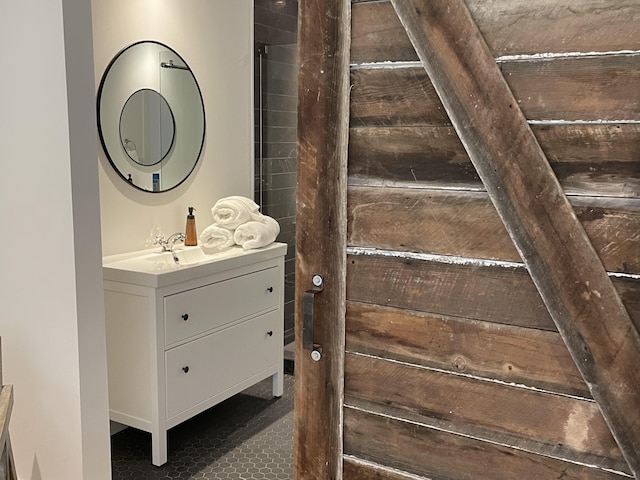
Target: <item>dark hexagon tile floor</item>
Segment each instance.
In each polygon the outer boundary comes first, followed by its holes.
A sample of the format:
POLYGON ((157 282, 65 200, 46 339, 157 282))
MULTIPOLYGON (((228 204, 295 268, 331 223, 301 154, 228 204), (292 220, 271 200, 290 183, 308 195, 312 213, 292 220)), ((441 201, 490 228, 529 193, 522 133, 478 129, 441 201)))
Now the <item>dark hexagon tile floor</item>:
POLYGON ((171 480, 175 479, 274 480, 288 480, 292 478, 293 422, 293 375, 284 375, 284 395, 280 398, 273 398, 270 378, 252 387, 168 431, 168 463, 158 468, 151 464, 151 434, 130 428, 112 436, 112 480, 171 480))

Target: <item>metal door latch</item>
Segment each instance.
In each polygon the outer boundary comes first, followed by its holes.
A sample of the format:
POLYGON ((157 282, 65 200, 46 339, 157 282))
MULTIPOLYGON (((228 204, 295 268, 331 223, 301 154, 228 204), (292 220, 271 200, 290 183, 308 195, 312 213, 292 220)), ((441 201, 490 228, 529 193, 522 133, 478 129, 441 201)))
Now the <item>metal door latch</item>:
POLYGON ((315 361, 319 361, 322 357, 322 347, 319 345, 314 343, 314 301, 316 294, 317 294, 323 291, 323 277, 317 273, 312 276, 312 288, 303 293, 303 330, 302 334, 303 338, 303 349, 312 351, 310 352, 311 358, 315 361))

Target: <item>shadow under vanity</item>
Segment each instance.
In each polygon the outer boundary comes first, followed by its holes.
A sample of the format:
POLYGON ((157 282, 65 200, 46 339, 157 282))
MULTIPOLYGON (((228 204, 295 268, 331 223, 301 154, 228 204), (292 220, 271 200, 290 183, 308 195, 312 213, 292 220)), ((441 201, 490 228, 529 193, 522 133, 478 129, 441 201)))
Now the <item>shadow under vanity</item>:
POLYGON ((283 340, 284 266, 285 244, 275 243, 267 247, 246 251, 238 247, 213 255, 206 261, 183 265, 167 262, 161 253, 148 251, 105 257, 103 263, 105 298, 110 417, 112 421, 150 432, 152 437, 152 463, 159 466, 167 461, 167 430, 270 376, 273 380, 273 396, 282 396, 283 386, 283 340))

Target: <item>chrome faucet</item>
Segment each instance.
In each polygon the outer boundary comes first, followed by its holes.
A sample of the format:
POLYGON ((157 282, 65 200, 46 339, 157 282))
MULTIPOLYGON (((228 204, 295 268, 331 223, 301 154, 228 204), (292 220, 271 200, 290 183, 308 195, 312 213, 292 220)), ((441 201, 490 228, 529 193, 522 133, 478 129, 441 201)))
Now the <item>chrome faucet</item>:
POLYGON ((162 246, 162 252, 172 252, 175 244, 179 242, 183 242, 187 236, 184 233, 178 232, 171 235, 165 240, 163 235, 157 235, 154 239, 153 244, 162 246))

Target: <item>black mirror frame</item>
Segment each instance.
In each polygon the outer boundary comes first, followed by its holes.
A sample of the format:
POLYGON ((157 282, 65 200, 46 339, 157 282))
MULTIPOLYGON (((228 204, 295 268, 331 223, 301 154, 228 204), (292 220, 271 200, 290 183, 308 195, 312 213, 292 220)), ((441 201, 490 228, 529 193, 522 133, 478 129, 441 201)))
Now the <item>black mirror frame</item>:
POLYGON ((97 93, 96 102, 97 124, 99 137, 102 148, 109 162, 116 173, 128 184, 141 191, 149 193, 163 193, 175 189, 186 181, 194 170, 200 160, 204 146, 206 131, 206 115, 204 105, 204 99, 198 81, 189 66, 188 69, 192 77, 199 96, 202 113, 202 135, 196 156, 187 172, 182 179, 170 187, 159 190, 150 190, 137 185, 118 168, 107 147, 101 120, 101 101, 103 96, 105 84, 109 73, 114 65, 121 56, 130 49, 142 44, 150 43, 155 44, 170 51, 183 63, 188 66, 187 62, 177 52, 167 45, 161 42, 153 40, 142 40, 127 46, 118 52, 111 60, 107 66, 102 76, 97 93))

